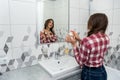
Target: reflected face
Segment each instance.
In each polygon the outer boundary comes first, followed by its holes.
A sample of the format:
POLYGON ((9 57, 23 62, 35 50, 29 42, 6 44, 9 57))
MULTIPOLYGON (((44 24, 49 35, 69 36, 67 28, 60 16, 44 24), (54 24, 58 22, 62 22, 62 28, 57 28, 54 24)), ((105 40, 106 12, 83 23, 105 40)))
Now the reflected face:
POLYGON ((48 28, 52 28, 53 26, 53 21, 51 19, 48 24, 48 28))

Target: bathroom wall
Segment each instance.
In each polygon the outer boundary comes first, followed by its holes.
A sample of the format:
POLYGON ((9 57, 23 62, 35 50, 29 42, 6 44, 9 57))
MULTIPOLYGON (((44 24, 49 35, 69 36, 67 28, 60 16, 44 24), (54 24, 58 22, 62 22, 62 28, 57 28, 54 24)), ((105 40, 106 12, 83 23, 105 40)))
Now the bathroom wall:
MULTIPOLYGON (((4 72, 25 67, 35 65, 33 64, 37 64, 37 62, 42 60, 47 59, 49 60, 48 57, 51 57, 52 52, 57 51, 59 47, 61 47, 62 46, 71 48, 70 45, 64 42, 49 44, 38 45, 38 34, 36 26, 37 19, 36 16, 36 0, 0 0, 0 72, 4 72), (48 55, 44 55, 42 51, 43 49, 47 49, 48 51, 48 55)), ((86 26, 86 22, 88 18, 89 14, 89 0, 70 0, 70 16, 69 14, 70 20, 70 29, 71 29, 75 30, 81 34, 81 39, 84 35, 85 37, 86 26)))
POLYGON ((119 19, 120 15, 120 0, 90 0, 90 14, 96 13, 99 12, 105 13, 108 17, 109 22, 107 32, 106 30, 106 34, 108 34, 110 38, 110 45, 108 49, 108 53, 107 51, 105 58, 105 63, 106 65, 117 69, 120 70, 120 33, 119 31, 120 27, 119 29, 120 23, 120 17, 119 19))
POLYGON ((70 30, 74 30, 78 32, 79 34, 80 32, 80 37, 82 38, 86 36, 87 27, 87 23, 89 16, 89 0, 70 0, 70 30))
POLYGON ((33 47, 36 43, 36 9, 36 0, 0 0, 0 72, 4 72, 19 68, 24 67, 31 65, 35 63, 35 65, 37 61, 34 60, 37 59, 33 56, 32 55, 33 51, 31 47, 33 47))

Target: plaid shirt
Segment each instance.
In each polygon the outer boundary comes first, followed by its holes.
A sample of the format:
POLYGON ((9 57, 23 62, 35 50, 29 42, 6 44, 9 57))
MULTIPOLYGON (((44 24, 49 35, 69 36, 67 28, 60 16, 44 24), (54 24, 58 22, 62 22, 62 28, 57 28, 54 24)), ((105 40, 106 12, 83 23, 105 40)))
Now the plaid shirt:
POLYGON ((44 32, 40 32, 40 43, 47 43, 56 42, 57 40, 57 36, 52 33, 51 32, 49 36, 48 34, 44 32))
POLYGON ((90 36, 85 38, 80 42, 80 46, 78 47, 74 47, 74 52, 76 61, 77 61, 81 68, 84 64, 85 65, 89 67, 98 67, 102 65, 103 64, 104 56, 104 55, 107 50, 108 45, 109 43, 109 39, 107 35, 99 32, 100 33, 94 34, 93 34, 90 36))

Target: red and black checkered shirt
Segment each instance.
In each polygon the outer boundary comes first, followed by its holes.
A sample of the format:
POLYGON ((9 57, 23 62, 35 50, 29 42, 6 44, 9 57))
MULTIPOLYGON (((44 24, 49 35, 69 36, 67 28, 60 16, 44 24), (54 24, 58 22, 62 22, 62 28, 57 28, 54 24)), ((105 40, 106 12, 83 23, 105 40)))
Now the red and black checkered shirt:
POLYGON ((56 42, 57 40, 57 36, 56 35, 52 33, 49 35, 44 32, 40 32, 40 43, 47 43, 56 42))
POLYGON ((98 32, 100 33, 94 34, 90 35, 92 36, 86 37, 80 42, 80 46, 78 47, 74 47, 74 50, 75 58, 78 63, 81 67, 84 65, 88 66, 89 67, 98 67, 102 65, 103 64, 104 56, 104 55, 107 50, 107 48, 109 44, 109 37, 105 34, 98 32))

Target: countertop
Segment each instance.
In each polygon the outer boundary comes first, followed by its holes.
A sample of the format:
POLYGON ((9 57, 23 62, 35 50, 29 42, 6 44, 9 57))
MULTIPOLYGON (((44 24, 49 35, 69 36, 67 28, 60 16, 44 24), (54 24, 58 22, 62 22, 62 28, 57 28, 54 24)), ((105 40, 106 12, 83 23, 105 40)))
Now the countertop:
POLYGON ((56 80, 52 78, 39 64, 29 67, 27 67, 15 70, 3 73, 4 74, 0 76, 0 80, 56 80))

